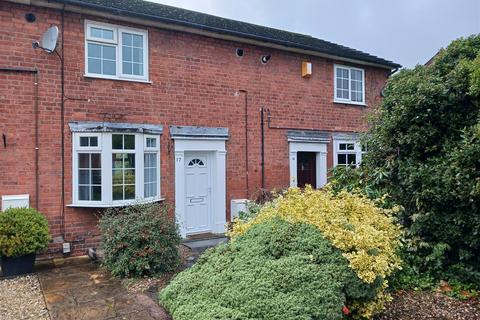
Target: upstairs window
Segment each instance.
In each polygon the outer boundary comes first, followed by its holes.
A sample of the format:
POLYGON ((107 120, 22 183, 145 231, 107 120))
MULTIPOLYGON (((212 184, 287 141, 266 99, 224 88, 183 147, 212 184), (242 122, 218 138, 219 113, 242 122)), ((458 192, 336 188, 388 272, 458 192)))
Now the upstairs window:
POLYGON ((146 30, 141 30, 116 26, 108 24, 86 21, 85 36, 85 72, 87 76, 112 79, 134 80, 141 81, 148 81, 148 34, 146 30))
POLYGON ((365 70, 351 67, 336 65, 334 67, 335 80, 334 87, 334 101, 342 103, 358 104, 363 105, 365 104, 364 77, 364 71, 365 70))

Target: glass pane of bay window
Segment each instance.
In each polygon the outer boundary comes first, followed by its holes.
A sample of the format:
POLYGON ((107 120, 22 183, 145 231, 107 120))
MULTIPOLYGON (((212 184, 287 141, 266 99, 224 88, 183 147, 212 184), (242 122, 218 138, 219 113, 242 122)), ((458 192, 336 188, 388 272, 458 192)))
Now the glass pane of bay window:
POLYGON ((135 154, 131 153, 112 153, 112 194, 113 200, 124 200, 135 199, 135 154))
POLYGON ((157 195, 158 184, 157 173, 158 172, 157 161, 158 153, 145 153, 144 156, 144 198, 156 197, 157 195))
POLYGON ((94 153, 78 153, 78 196, 79 200, 84 201, 101 201, 101 158, 100 154, 94 153))

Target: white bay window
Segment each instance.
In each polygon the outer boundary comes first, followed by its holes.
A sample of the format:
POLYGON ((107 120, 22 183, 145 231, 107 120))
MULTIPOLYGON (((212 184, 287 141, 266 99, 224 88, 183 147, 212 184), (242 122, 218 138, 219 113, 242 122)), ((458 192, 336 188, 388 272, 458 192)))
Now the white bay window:
POLYGON ((145 30, 136 29, 85 20, 85 75, 91 77, 125 80, 142 81, 148 81, 148 32, 145 30))
MULTIPOLYGON (((109 132, 73 132, 73 152, 72 156, 73 164, 73 206, 99 207, 120 206, 141 202, 160 201, 160 138, 161 130, 146 133, 140 132, 130 132, 133 130, 117 131, 109 132)), ((85 124, 81 125, 76 124, 70 124, 70 128, 79 128, 84 129, 85 124)), ((92 125, 91 127, 98 131, 98 126, 92 125)), ((136 129, 142 125, 136 125, 136 129)))

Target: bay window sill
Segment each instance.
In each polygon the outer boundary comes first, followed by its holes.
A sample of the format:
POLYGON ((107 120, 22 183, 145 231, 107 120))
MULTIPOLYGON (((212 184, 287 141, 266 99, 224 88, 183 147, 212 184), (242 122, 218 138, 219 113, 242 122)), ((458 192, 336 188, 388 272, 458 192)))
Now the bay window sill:
POLYGON ((102 208, 123 207, 130 206, 140 204, 145 204, 165 201, 165 197, 160 197, 160 198, 141 200, 127 201, 115 203, 74 203, 67 205, 67 207, 76 208, 102 208))
POLYGON ((84 74, 83 77, 89 79, 111 80, 123 81, 128 82, 133 82, 149 84, 153 84, 153 82, 149 80, 145 79, 124 78, 122 78, 114 76, 108 76, 89 74, 84 74))

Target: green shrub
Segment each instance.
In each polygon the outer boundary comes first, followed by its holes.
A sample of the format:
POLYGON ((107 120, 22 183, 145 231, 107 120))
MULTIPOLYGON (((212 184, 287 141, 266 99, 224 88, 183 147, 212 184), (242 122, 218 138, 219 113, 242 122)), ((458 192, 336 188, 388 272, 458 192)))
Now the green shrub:
POLYGON ((113 275, 123 277, 137 277, 168 272, 173 270, 179 265, 180 259, 178 248, 181 239, 179 235, 177 226, 173 218, 169 216, 167 208, 159 204, 144 204, 130 206, 123 208, 108 208, 100 219, 99 225, 103 238, 104 260, 103 264, 113 275))
POLYGON ((348 265, 340 250, 334 247, 315 226, 309 224, 287 222, 277 217, 274 217, 254 225, 243 234, 236 237, 234 241, 207 251, 192 268, 181 273, 160 294, 160 300, 175 320, 236 319, 327 319, 337 320, 343 317, 342 308, 351 301, 368 301, 374 299, 382 283, 381 278, 371 284, 364 284, 348 265))
POLYGON ((431 65, 419 66, 412 70, 403 70, 389 80, 384 91, 384 100, 372 118, 370 128, 363 139, 369 150, 362 159, 363 163, 356 175, 361 179, 343 179, 343 185, 348 189, 352 184, 370 197, 388 196, 390 201, 404 208, 397 217, 406 229, 406 245, 402 255, 406 264, 405 272, 396 273, 402 279, 412 279, 416 274, 428 283, 432 278, 436 284, 440 280, 454 280, 462 282, 480 284, 480 117, 480 35, 474 35, 468 38, 455 40, 446 49, 442 49, 431 65), (366 188, 374 189, 367 193, 366 188))
POLYGON ((8 257, 15 257, 37 252, 46 249, 50 240, 48 223, 45 217, 40 213, 34 209, 30 208, 12 208, 0 213, 0 255, 8 257))

